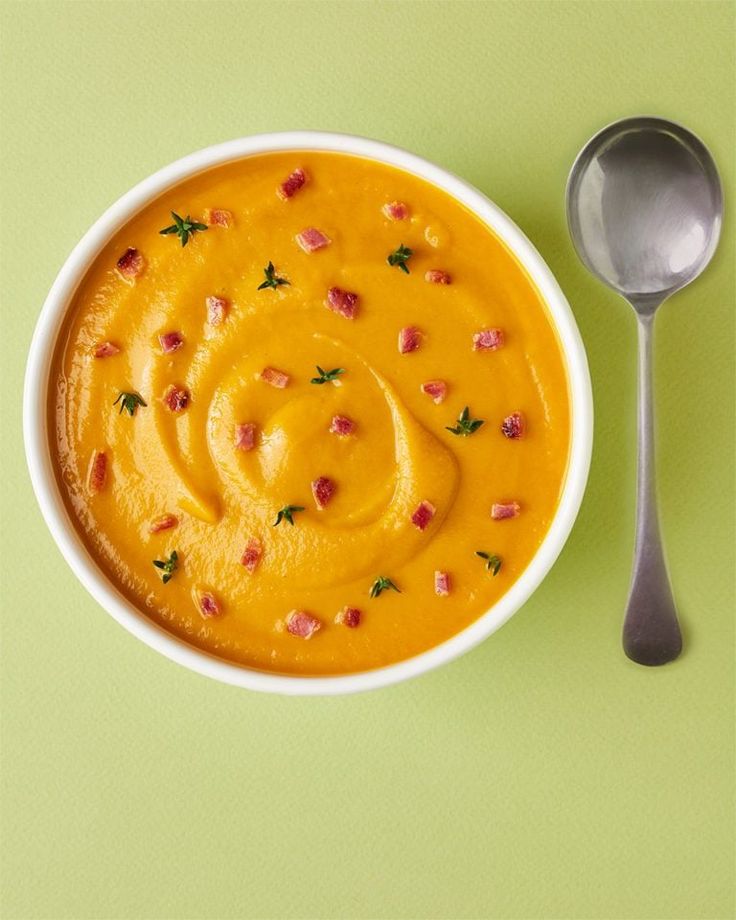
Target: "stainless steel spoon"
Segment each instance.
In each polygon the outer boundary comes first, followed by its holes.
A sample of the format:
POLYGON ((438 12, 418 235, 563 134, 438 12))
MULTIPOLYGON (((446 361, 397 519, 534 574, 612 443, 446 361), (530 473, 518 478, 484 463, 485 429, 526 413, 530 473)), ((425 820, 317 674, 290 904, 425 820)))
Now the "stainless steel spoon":
POLYGON ((654 413, 652 393, 652 339, 655 311, 668 297, 696 278, 709 263, 719 239, 723 207, 722 187, 714 161, 704 144, 683 126, 655 117, 635 117, 616 122, 596 134, 584 147, 571 168, 566 194, 568 224, 575 248, 589 270, 628 301, 637 314, 639 353, 637 520, 633 573, 623 629, 623 647, 628 657, 643 665, 661 665, 675 659, 682 649, 682 640, 661 542, 656 496, 654 456, 654 413))

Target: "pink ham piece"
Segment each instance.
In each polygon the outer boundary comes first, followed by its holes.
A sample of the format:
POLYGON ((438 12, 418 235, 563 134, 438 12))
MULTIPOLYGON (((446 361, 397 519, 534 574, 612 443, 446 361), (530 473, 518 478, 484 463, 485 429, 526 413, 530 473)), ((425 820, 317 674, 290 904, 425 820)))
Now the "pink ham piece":
POLYGON ((513 502, 493 503, 491 510, 491 517, 495 520, 500 520, 514 518, 518 516, 521 509, 519 503, 513 502))
POLYGON ((304 611, 298 610, 292 610, 286 618, 286 629, 292 635, 305 639, 309 639, 320 629, 322 624, 319 619, 304 611))
POLYGON ((171 411, 177 413, 182 411, 187 408, 190 400, 190 392, 185 388, 172 385, 166 392, 163 398, 164 402, 171 411))
POLYGON ((404 354, 415 351, 420 348, 422 340, 422 332, 416 327, 410 326, 400 330, 398 338, 398 347, 399 353, 404 354))
POLYGON ((331 500, 336 490, 336 485, 333 480, 327 477, 319 477, 311 483, 311 487, 314 499, 317 506, 318 510, 323 510, 331 500))
POLYGON ((120 348, 112 342, 106 341, 97 344, 94 349, 93 354, 95 358, 102 358, 114 356, 120 352, 120 348))
POLYGON ((330 309, 348 319, 354 319, 357 311, 359 298, 358 294, 344 290, 338 287, 333 287, 329 289, 327 296, 327 305, 330 309))
POLYGON ((427 381, 421 385, 421 391, 430 397, 435 404, 440 404, 445 400, 448 388, 446 382, 437 378, 436 380, 427 381))
POLYGON ((329 430, 332 433, 342 437, 347 437, 354 433, 356 426, 355 422, 347 416, 340 415, 336 415, 332 418, 329 430))
POLYGON ((225 298, 214 296, 209 296, 206 298, 207 314, 207 321, 209 325, 218 326, 224 322, 228 314, 230 305, 229 301, 225 298))
POLYGON ((88 477, 88 485, 91 493, 99 493, 105 488, 107 477, 107 469, 108 463, 106 453, 101 451, 95 451, 91 460, 88 477))
POLYGON ((503 330, 496 328, 481 330, 473 335, 473 350, 485 350, 494 351, 503 346, 504 342, 504 335, 503 330))
POLYGON ((159 341, 162 349, 165 354, 169 354, 175 352, 184 345, 184 339, 181 333, 177 331, 172 331, 159 335, 159 341))
POLYGON ((229 210, 216 208, 206 208, 203 214, 203 222, 208 226, 217 226, 225 228, 229 228, 232 224, 233 220, 233 215, 229 210))
POLYGON ((449 573, 441 571, 434 571, 434 582, 435 592, 437 596, 448 596, 450 592, 451 586, 450 577, 449 573))
POLYGON ((281 389, 285 388, 289 382, 289 375, 273 367, 266 367, 261 372, 260 379, 272 386, 281 389))
POLYGON ((149 527, 149 534, 155 534, 170 529, 178 525, 178 518, 172 514, 167 513, 152 521, 149 527))
POLYGON ((425 282, 443 285, 450 285, 452 280, 450 274, 441 270, 430 270, 425 273, 425 282))
POLYGON ((220 615, 222 611, 219 603, 213 593, 209 592, 202 592, 198 598, 198 604, 201 615, 205 618, 211 618, 220 615))
POLYGON ((236 425, 235 440, 235 445, 238 450, 249 451, 253 449, 255 445, 256 424, 252 423, 244 423, 236 425))
POLYGON ((524 417, 519 412, 515 412, 505 418, 501 425, 501 430, 505 437, 511 439, 518 439, 523 436, 525 429, 524 417))
POLYGON ((316 228, 309 227, 297 234, 295 238, 299 246, 307 253, 313 252, 323 248, 329 245, 331 241, 326 235, 316 228))
POLYGON ((134 248, 128 248, 118 260, 116 266, 119 273, 125 278, 133 279, 139 276, 142 272, 145 266, 145 260, 138 250, 134 248))
POLYGON ((249 573, 253 574, 261 561, 263 554, 263 548, 261 542, 258 538, 252 537, 248 542, 240 561, 249 573))
POLYGON ((302 168, 297 168, 278 186, 277 193, 282 200, 287 200, 293 197, 307 182, 307 176, 305 172, 302 168))
POLYGON ((433 518, 436 512, 436 508, 429 501, 422 501, 411 516, 412 523, 421 531, 425 530, 433 518))
POLYGON ((360 625, 362 614, 359 609, 346 606, 335 616, 335 623, 351 628, 356 628, 360 625))
POLYGON ((388 219, 397 221, 405 219, 409 217, 410 211, 409 207, 405 203, 398 201, 393 201, 383 205, 382 210, 383 213, 388 219))

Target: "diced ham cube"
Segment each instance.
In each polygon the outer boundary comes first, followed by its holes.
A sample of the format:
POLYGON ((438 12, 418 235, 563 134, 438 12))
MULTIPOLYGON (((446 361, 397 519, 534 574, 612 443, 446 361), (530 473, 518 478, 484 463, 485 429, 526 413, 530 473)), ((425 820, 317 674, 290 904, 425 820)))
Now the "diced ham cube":
POLYGON ((421 391, 430 397, 435 404, 440 404, 445 400, 448 388, 446 382, 439 379, 424 382, 421 386, 421 391))
POLYGON ((149 533, 154 534, 170 529, 178 525, 178 518, 172 514, 165 514, 153 520, 149 526, 149 533))
POLYGON ((207 591, 199 594, 198 599, 199 610, 203 618, 210 618, 218 616, 222 612, 221 607, 216 597, 212 592, 207 591))
POLYGON ((223 323, 226 318, 229 311, 230 304, 228 300, 224 298, 215 296, 208 296, 206 299, 207 313, 207 321, 209 325, 217 326, 223 323))
POLYGON ((495 520, 500 520, 514 518, 518 516, 521 510, 518 502, 513 502, 493 503, 491 510, 491 517, 495 520))
POLYGON ((173 385, 168 388, 163 398, 164 402, 171 411, 177 413, 183 411, 188 406, 190 399, 190 392, 185 388, 173 385))
POLYGON ((318 509, 323 510, 332 498, 336 490, 336 485, 333 480, 327 477, 319 477, 311 483, 311 487, 314 499, 318 509))
POLYGON ((343 625, 349 628, 356 628, 360 625, 362 614, 359 609, 346 606, 335 616, 335 623, 343 625))
POLYGON ((296 235, 296 240, 299 245, 305 252, 310 253, 316 251, 329 245, 331 241, 326 235, 316 228, 310 227, 305 229, 296 235))
POLYGON ((165 354, 169 354, 175 352, 184 345, 184 339, 181 333, 177 331, 172 331, 159 335, 159 340, 162 349, 165 354))
POLYGON ((112 342, 106 341, 97 344, 94 349, 93 354, 95 358, 103 358, 113 356, 120 352, 120 348, 112 342))
POLYGON ((405 219, 409 217, 410 211, 409 207, 405 203, 398 201, 393 201, 383 205, 382 210, 384 214, 388 219, 397 221, 405 219))
POLYGON ((451 285, 451 276, 447 272, 440 270, 430 270, 425 273, 425 282, 443 285, 451 285))
POLYGON ((494 351, 504 345, 504 334, 503 330, 496 328, 489 328, 491 329, 481 330, 473 335, 473 350, 487 350, 494 351))
POLYGON ((145 260, 139 251, 134 248, 128 248, 118 260, 116 266, 119 273, 125 278, 133 279, 139 276, 142 272, 145 266, 145 260))
POLYGON ((309 639, 321 628, 321 624, 320 620, 305 611, 297 610, 292 610, 286 618, 286 629, 292 635, 305 639, 309 639))
POLYGON ((449 573, 441 571, 434 571, 434 586, 436 595, 441 596, 448 596, 450 592, 451 586, 450 577, 449 573))
POLYGON ((95 451, 91 460, 88 477, 88 484, 90 492, 95 493, 101 492, 105 488, 107 477, 107 470, 108 462, 106 453, 102 451, 95 451))
POLYGON ((416 327, 410 326, 400 330, 398 338, 398 349, 401 354, 405 354, 415 351, 420 348, 423 335, 421 331, 416 327))
POLYGON ((505 418, 502 423, 501 430, 505 437, 512 439, 518 439, 523 436, 525 429, 524 417, 519 412, 515 412, 505 418))
POLYGON ((425 530, 433 518, 436 512, 436 508, 429 501, 422 501, 411 516, 412 523, 421 531, 425 530))
POLYGON ((349 319, 353 319, 356 315, 359 298, 358 294, 344 290, 338 287, 333 287, 329 289, 327 296, 327 306, 335 312, 349 319))
POLYGON ((277 193, 282 200, 287 200, 294 196, 307 182, 307 176, 305 172, 302 168, 297 168, 278 186, 277 193))
POLYGON ((255 445, 256 424, 252 423, 243 423, 236 426, 235 441, 236 448, 245 451, 251 451, 255 445))
POLYGON ((346 437, 354 433, 356 426, 355 422, 347 416, 340 415, 336 415, 332 418, 329 430, 330 432, 342 437, 346 437))
POLYGON ((258 566, 263 556, 263 549, 261 541, 257 538, 253 537, 248 542, 240 561, 247 571, 252 574, 258 566))
POLYGON ((290 380, 289 375, 273 367, 265 367, 260 374, 260 379, 272 386, 276 388, 285 388, 290 380))
POLYGON ((206 208, 203 214, 203 222, 208 226, 216 226, 229 228, 233 222, 233 215, 229 210, 217 208, 206 208))

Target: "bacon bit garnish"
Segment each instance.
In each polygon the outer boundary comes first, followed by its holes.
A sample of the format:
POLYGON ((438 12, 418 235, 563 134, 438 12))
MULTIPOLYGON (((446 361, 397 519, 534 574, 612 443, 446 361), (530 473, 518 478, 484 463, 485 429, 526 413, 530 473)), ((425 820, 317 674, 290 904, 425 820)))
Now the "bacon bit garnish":
POLYGON ((95 451, 91 460, 88 477, 88 484, 90 492, 94 493, 98 493, 103 490, 106 484, 107 474, 107 456, 105 452, 99 451, 95 451))
POLYGON ((519 412, 515 412, 505 418, 501 425, 501 430, 505 437, 512 439, 518 439, 523 436, 525 429, 524 417, 519 412))
POLYGON ((310 639, 314 633, 320 629, 322 624, 319 619, 304 611, 298 610, 292 610, 286 618, 286 628, 289 633, 295 636, 305 639, 310 639))
POLYGON ((152 521, 149 527, 149 533, 154 534, 170 529, 178 525, 178 518, 172 514, 165 514, 160 517, 152 521))
POLYGON ((491 510, 491 517, 495 520, 500 520, 514 518, 518 516, 521 509, 519 503, 515 502, 495 503, 493 504, 491 510))
POLYGON ((354 433, 356 426, 355 422, 347 416, 339 415, 334 415, 331 421, 329 431, 341 437, 345 437, 354 433))
POLYGON ((400 330, 398 338, 398 349, 401 354, 410 353, 420 348, 423 335, 421 331, 416 327, 410 326, 400 330))
POLYGON ((359 298, 358 294, 344 290, 338 287, 333 287, 328 290, 327 299, 327 305, 330 309, 346 318, 351 319, 355 317, 357 310, 359 298))
POLYGON ((429 501, 422 501, 411 516, 412 523, 420 530, 424 531, 433 518, 436 512, 436 508, 429 501))
POLYGON ((248 541, 241 559, 241 563, 247 570, 251 574, 256 570, 263 556, 263 549, 261 541, 257 538, 253 537, 248 541))
POLYGON ((327 477, 319 477, 311 483, 311 487, 314 499, 318 509, 323 510, 332 498, 336 490, 336 483, 327 477))
POLYGON ((203 592, 198 595, 198 602, 199 610, 203 618, 211 618, 220 615, 222 611, 219 603, 214 594, 210 592, 203 592))
POLYGON ((112 356, 118 354, 121 349, 112 342, 106 341, 97 344, 93 351, 94 358, 103 358, 112 356))
POLYGON ((236 425, 235 444, 236 448, 245 451, 251 451, 255 445, 256 424, 252 423, 244 423, 236 425))
POLYGON ((269 366, 263 369, 260 374, 260 379, 272 386, 281 389, 286 387, 290 380, 289 375, 275 368, 269 366))
POLYGON ((222 324, 226 318, 229 310, 230 304, 227 299, 215 296, 209 296, 206 298, 207 314, 207 321, 209 325, 216 326, 222 324))
POLYGON ((145 266, 145 260, 139 251, 134 248, 128 248, 118 260, 116 266, 118 271, 123 277, 133 279, 139 276, 142 272, 145 266))
POLYGON ((452 280, 450 274, 441 270, 430 270, 425 273, 425 282, 443 285, 450 285, 452 280))
POLYGON ((421 391, 430 397, 435 404, 440 404, 445 400, 448 388, 446 382, 437 378, 436 380, 427 381, 421 385, 421 391))
POLYGON ((503 330, 496 328, 481 330, 473 335, 473 350, 489 350, 494 351, 504 345, 504 334, 503 330))
POLYGON ((305 172, 302 168, 297 168, 278 186, 277 193, 282 200, 287 200, 294 196, 307 182, 307 176, 305 172))
POLYGON ((409 207, 405 203, 398 201, 393 201, 383 205, 382 210, 383 213, 388 219, 397 221, 405 219, 409 217, 410 211, 409 207))
POLYGON ((168 408, 173 412, 181 412, 188 406, 190 398, 190 392, 185 388, 173 385, 168 388, 163 399, 168 408))
POLYGON ((218 226, 226 228, 230 227, 233 221, 233 215, 228 209, 208 208, 204 210, 203 217, 204 223, 209 226, 218 226))
POLYGON ((184 345, 184 339, 181 333, 177 331, 172 331, 159 335, 159 340, 162 349, 165 354, 169 354, 175 352, 184 345))
POLYGON ((451 586, 450 577, 449 573, 441 571, 434 571, 434 586, 436 595, 441 596, 448 596, 450 592, 451 586))
POLYGON ((330 244, 331 240, 326 235, 316 228, 309 227, 297 234, 295 238, 300 247, 306 252, 310 253, 325 247, 330 244))
POLYGON ((345 626, 352 629, 357 627, 360 625, 362 614, 359 609, 346 606, 335 616, 335 623, 345 626))

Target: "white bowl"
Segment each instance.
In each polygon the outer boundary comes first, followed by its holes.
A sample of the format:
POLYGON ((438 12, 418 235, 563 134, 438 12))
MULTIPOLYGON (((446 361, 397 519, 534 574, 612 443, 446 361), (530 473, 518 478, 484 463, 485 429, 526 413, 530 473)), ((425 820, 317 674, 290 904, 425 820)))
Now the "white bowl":
POLYGON ((407 151, 376 141, 350 135, 305 131, 256 135, 205 148, 168 165, 127 192, 101 216, 78 243, 62 267, 46 299, 33 336, 26 371, 23 408, 25 449, 33 487, 48 527, 68 564, 96 601, 132 634, 173 660, 203 675, 253 690, 302 695, 350 693, 389 685, 428 671, 459 656, 493 633, 517 611, 544 579, 564 545, 579 510, 587 480, 592 446, 593 409, 591 387, 585 351, 571 310, 552 273, 532 244, 508 216, 475 188, 449 172, 407 151), (292 149, 306 149, 342 152, 390 164, 422 178, 444 190, 468 208, 501 238, 522 264, 545 301, 558 333, 567 366, 571 401, 571 441, 569 462, 559 505, 546 536, 526 570, 495 605, 466 628, 438 646, 408 659, 379 669, 337 676, 300 677, 258 671, 219 659, 175 637, 150 620, 116 589, 92 558, 69 517, 58 488, 52 465, 48 425, 47 398, 50 368, 62 320, 77 287, 91 263, 120 226, 168 188, 205 169, 246 156, 292 149))

